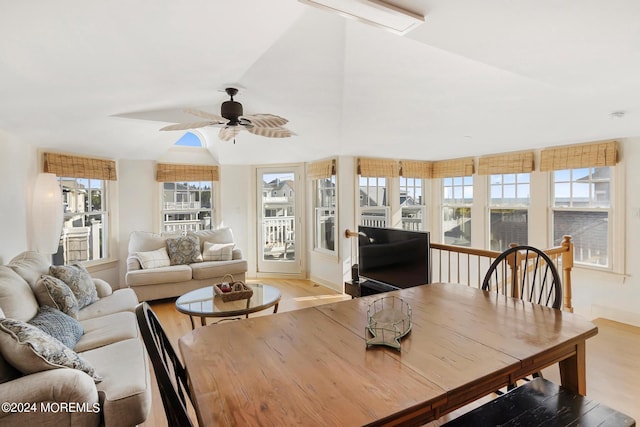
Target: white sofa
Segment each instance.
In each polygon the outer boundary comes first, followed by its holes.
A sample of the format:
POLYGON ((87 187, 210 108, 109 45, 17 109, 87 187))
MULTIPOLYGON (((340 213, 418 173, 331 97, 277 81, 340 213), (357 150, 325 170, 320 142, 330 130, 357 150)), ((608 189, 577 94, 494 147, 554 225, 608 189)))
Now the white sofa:
POLYGON ((214 230, 206 230, 184 233, 164 233, 160 234, 141 231, 131 233, 128 246, 127 271, 125 278, 127 286, 134 290, 140 301, 145 301, 176 297, 195 289, 221 282, 226 274, 231 274, 236 282, 240 280, 244 281, 247 269, 247 262, 242 256, 242 251, 234 246, 233 234, 230 228, 221 228, 214 230), (200 252, 204 253, 206 244, 217 245, 231 245, 232 249, 229 260, 213 261, 199 261, 186 264, 178 264, 148 268, 144 268, 141 259, 143 255, 166 248, 168 239, 175 239, 183 236, 191 236, 198 239, 200 252))
MULTIPOLYGON (((150 411, 152 394, 148 361, 145 348, 140 336, 134 311, 138 301, 134 292, 129 289, 112 290, 109 284, 99 279, 93 279, 97 292, 98 300, 77 311, 76 318, 84 331, 73 350, 92 365, 102 381, 95 383, 93 378, 82 370, 67 368, 51 369, 50 364, 42 371, 24 374, 24 366, 15 368, 3 355, 10 359, 14 342, 6 331, 1 331, 3 339, 0 343, 0 401, 13 403, 34 405, 29 412, 17 407, 3 407, 0 413, 0 425, 5 426, 134 426, 145 421, 150 411), (67 409, 58 405, 70 402, 83 406, 67 409)), ((0 266, 0 319, 13 319, 24 322, 32 321, 42 305, 47 305, 48 300, 43 295, 41 276, 49 274, 49 260, 44 256, 35 252, 24 252, 5 265, 0 266)), ((31 344, 22 344, 24 351, 31 344)))

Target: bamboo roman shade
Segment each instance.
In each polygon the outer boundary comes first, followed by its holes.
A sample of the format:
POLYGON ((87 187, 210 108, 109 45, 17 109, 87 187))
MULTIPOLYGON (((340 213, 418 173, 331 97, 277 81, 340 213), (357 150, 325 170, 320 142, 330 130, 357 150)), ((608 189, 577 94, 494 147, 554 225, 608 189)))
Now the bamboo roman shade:
POLYGON ((559 147, 542 150, 541 155, 540 171, 546 171, 593 167, 614 166, 617 162, 617 141, 601 142, 559 147))
POLYGON ((504 174, 523 173, 529 173, 533 171, 534 167, 534 152, 522 152, 520 153, 513 153, 483 157, 479 158, 478 175, 504 174))
POLYGON ((317 179, 330 178, 331 176, 336 174, 336 159, 328 159, 314 162, 308 164, 306 174, 307 178, 313 180, 317 179))
POLYGON ((169 164, 159 163, 157 166, 156 180, 159 182, 175 182, 202 181, 218 181, 219 179, 218 166, 202 165, 176 164, 169 164))
POLYGON ((433 162, 425 161, 402 160, 400 163, 400 175, 406 178, 418 178, 427 179, 432 177, 433 167, 433 162))
POLYGON ((358 163, 357 172, 360 176, 367 177, 399 177, 399 168, 397 160, 366 158, 358 158, 358 163))
POLYGON ((60 177, 83 178, 109 180, 117 180, 115 161, 53 153, 44 153, 44 172, 49 173, 53 173, 60 177))
POLYGON ((463 176, 469 176, 474 174, 474 162, 473 158, 465 158, 463 159, 458 159, 433 162, 432 178, 439 178, 463 176))

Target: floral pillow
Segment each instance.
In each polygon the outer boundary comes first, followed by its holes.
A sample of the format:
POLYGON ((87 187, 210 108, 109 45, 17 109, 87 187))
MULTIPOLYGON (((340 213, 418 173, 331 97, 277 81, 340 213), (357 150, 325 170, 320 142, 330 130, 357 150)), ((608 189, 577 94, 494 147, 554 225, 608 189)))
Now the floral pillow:
POLYGON ((51 275, 61 280, 70 288, 77 300, 80 308, 85 307, 99 300, 96 288, 92 278, 85 268, 79 264, 72 264, 74 265, 52 266, 48 269, 51 275))
POLYGON ((191 235, 175 238, 170 238, 166 240, 167 247, 171 265, 185 264, 189 264, 197 262, 202 262, 202 255, 200 251, 199 237, 191 235))
POLYGON ((1 319, 0 324, 0 350, 5 360, 24 374, 29 374, 46 370, 62 368, 69 368, 81 370, 91 376, 96 383, 102 381, 102 377, 96 373, 95 369, 91 364, 61 342, 33 325, 15 319, 1 319))
POLYGON ((57 339, 69 348, 73 349, 82 336, 84 332, 82 325, 75 319, 59 310, 48 306, 41 306, 36 317, 26 322, 37 327, 49 335, 57 339))
POLYGON ((213 243, 204 241, 203 260, 206 261, 228 261, 232 259, 232 254, 234 243, 220 244, 213 243))
POLYGON ((55 308, 72 317, 77 318, 79 307, 78 301, 71 289, 61 280, 49 275, 43 275, 36 283, 34 292, 38 301, 41 306, 49 306, 55 308))

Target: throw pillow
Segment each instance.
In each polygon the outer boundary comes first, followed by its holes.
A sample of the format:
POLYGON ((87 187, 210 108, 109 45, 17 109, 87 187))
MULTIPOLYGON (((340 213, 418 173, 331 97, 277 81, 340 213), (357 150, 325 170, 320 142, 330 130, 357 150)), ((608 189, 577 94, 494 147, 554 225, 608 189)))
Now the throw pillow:
POLYGON ((97 291, 94 283, 90 275, 82 265, 78 264, 72 264, 74 265, 55 266, 51 266, 49 270, 51 275, 63 281, 71 290, 78 301, 79 309, 98 301, 97 291))
POLYGON ((171 264, 166 248, 162 247, 162 248, 152 251, 144 252, 137 252, 135 255, 140 262, 143 269, 148 269, 161 267, 170 266, 171 264))
POLYGON ((26 322, 37 327, 51 336, 57 339, 69 348, 73 349, 82 336, 84 332, 82 325, 75 319, 57 309, 48 306, 44 306, 39 309, 38 314, 32 319, 26 322))
POLYGON ((59 310, 74 318, 77 318, 79 307, 78 301, 71 289, 61 280, 55 277, 47 275, 43 275, 36 283, 35 292, 37 299, 41 306, 50 306, 59 310))
POLYGON ((81 370, 91 376, 96 383, 101 381, 102 377, 96 373, 95 368, 87 361, 56 339, 34 326, 18 320, 10 319, 2 319, 0 323, 0 350, 4 358, 13 366, 24 374, 29 374, 46 370, 61 368, 69 368, 81 370))
POLYGON ((199 238, 192 236, 184 236, 177 238, 171 238, 166 240, 167 247, 171 265, 186 264, 190 264, 196 262, 202 262, 202 256, 200 250, 199 238))
POLYGON ((203 261, 228 261, 232 259, 232 254, 234 243, 220 244, 212 243, 208 242, 204 242, 203 261))

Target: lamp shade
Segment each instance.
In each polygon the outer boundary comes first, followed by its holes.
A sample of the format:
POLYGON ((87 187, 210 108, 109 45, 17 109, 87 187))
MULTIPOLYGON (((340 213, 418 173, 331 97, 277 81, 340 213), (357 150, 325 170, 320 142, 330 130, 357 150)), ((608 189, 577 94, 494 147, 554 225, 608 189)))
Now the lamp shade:
POLYGON ((55 174, 49 173, 40 173, 37 178, 34 187, 31 212, 31 221, 33 250, 45 254, 55 254, 58 250, 63 222, 63 214, 62 193, 55 174))

